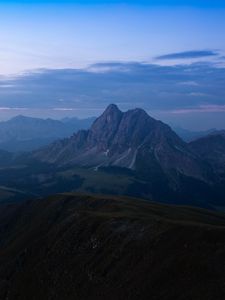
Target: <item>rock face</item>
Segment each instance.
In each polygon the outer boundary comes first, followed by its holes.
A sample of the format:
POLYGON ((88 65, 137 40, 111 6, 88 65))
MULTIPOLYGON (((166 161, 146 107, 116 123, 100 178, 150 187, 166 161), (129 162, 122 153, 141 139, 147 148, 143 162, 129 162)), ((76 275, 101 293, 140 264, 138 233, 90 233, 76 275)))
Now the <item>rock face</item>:
POLYGON ((175 132, 167 125, 150 117, 143 109, 136 109, 125 112, 121 112, 116 105, 112 104, 105 111, 93 124, 90 130, 80 131, 70 138, 59 141, 35 153, 34 157, 46 162, 55 163, 59 165, 74 165, 97 168, 108 166, 114 166, 132 169, 138 171, 154 175, 166 174, 173 178, 180 174, 205 181, 208 181, 208 169, 196 154, 190 150, 189 146, 177 136, 175 132))

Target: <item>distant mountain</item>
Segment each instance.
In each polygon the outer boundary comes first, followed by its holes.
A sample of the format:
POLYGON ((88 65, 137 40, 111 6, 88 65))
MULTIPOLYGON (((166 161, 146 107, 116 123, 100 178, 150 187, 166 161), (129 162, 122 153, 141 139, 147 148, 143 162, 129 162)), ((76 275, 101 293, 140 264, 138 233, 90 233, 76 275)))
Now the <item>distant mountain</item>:
POLYGON ((220 130, 222 131, 215 131, 213 132, 209 135, 205 137, 196 140, 190 143, 190 146, 193 151, 200 156, 206 161, 209 163, 216 173, 225 178, 225 130, 220 130))
POLYGON ((61 300, 116 300, 144 300, 148 299, 161 300, 181 299, 186 300, 202 300, 225 299, 225 269, 224 265, 225 257, 225 219, 224 214, 214 213, 206 210, 200 209, 161 205, 122 197, 80 195, 69 193, 34 201, 30 201, 17 205, 0 205, 0 300, 48 299, 61 300))
POLYGON ((194 140, 208 135, 216 131, 216 129, 211 129, 204 131, 193 131, 181 128, 182 127, 172 127, 175 132, 176 132, 178 136, 184 140, 186 142, 190 142, 194 140))
POLYGON ((145 176, 152 177, 162 177, 164 176, 172 182, 180 175, 195 178, 204 181, 208 181, 208 170, 200 158, 193 153, 185 142, 183 142, 169 126, 151 117, 142 109, 136 109, 125 112, 121 112, 116 105, 110 105, 105 111, 93 124, 90 130, 83 130, 69 138, 64 140, 58 141, 35 153, 35 158, 39 159, 45 162, 61 165, 78 165, 84 167, 91 167, 97 169, 101 167, 106 167, 113 166, 131 169, 141 173, 145 176))
POLYGON ((210 135, 219 135, 225 137, 225 130, 215 130, 211 132, 210 135))
POLYGON ((90 127, 93 121, 93 118, 86 119, 80 120, 76 118, 71 118, 65 119, 61 121, 50 119, 46 119, 34 118, 22 116, 17 116, 10 120, 5 122, 0 122, 0 149, 1 149, 13 152, 26 151, 31 151, 37 149, 50 143, 57 139, 67 137, 71 135, 80 129, 86 129, 90 127))

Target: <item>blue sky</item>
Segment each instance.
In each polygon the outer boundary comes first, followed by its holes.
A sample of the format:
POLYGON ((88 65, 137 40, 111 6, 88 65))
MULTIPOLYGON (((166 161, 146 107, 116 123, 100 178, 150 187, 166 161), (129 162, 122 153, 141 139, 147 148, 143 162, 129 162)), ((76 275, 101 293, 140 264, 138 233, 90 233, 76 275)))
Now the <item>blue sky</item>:
POLYGON ((213 7, 218 7, 225 6, 223 0, 213 0, 215 1, 207 0, 153 0, 138 0, 140 1, 134 0, 83 0, 79 1, 75 0, 24 0, 3 0, 0 2, 5 3, 20 3, 18 4, 24 3, 43 4, 47 3, 56 4, 60 4, 64 5, 65 3, 70 4, 93 5, 100 4, 121 4, 136 5, 157 6, 162 5, 175 6, 190 6, 213 7))
POLYGON ((218 50, 225 55, 225 41, 224 37, 225 27, 225 1, 106 1, 46 1, 25 1, 9 1, 0 3, 0 17, 1 21, 0 32, 0 64, 2 74, 9 74, 37 68, 52 68, 81 67, 100 61, 153 61, 154 57, 170 53, 197 50, 218 50), (23 2, 30 2, 26 4, 18 4, 23 2), (111 2, 115 4, 100 4, 111 2), (167 5, 160 6, 159 3, 167 5), (208 7, 211 2, 211 8, 208 7))
POLYGON ((223 90, 223 71, 225 67, 225 1, 194 1, 190 0, 182 1, 162 0, 144 1, 102 1, 81 1, 65 0, 25 1, 2 0, 0 6, 0 120, 19 113, 22 108, 24 114, 37 115, 45 113, 58 118, 70 113, 80 116, 97 115, 109 102, 127 103, 121 106, 125 109, 137 106, 142 106, 157 116, 186 127, 193 125, 193 117, 201 121, 201 128, 211 127, 214 120, 217 127, 225 127, 225 114, 224 110, 225 100, 223 90), (139 66, 132 70, 132 80, 138 80, 137 96, 128 101, 126 93, 126 82, 131 83, 131 73, 122 71, 122 82, 119 81, 121 68, 115 75, 115 64, 112 70, 112 63, 118 63, 120 67, 126 64, 139 66), (57 95, 51 85, 43 80, 58 80, 58 70, 62 70, 61 77, 69 77, 69 84, 78 88, 71 88, 64 79, 56 83, 61 87, 57 95), (113 88, 108 86, 109 72, 118 91, 117 96, 102 94, 103 89, 113 93, 113 88), (163 84, 157 84, 151 72, 154 65, 162 67, 157 77, 163 84), (188 70, 188 65, 194 78, 184 78, 185 84, 180 83, 179 76, 183 76, 188 70), (90 69, 96 83, 98 88, 90 87, 90 69), (180 66, 180 72, 176 78, 173 76, 174 66, 180 66), (72 81, 66 70, 68 69, 76 73, 72 81), (86 85, 86 89, 78 84, 81 76, 86 85), (105 86, 100 87, 97 80, 100 75, 105 86), (37 73, 42 75, 42 80, 35 84, 37 73), (148 69, 143 71, 143 65, 149 65, 148 69), (205 76, 205 80, 199 80, 200 76, 205 76), (33 85, 26 89, 29 81, 33 85), (80 100, 70 101, 73 97, 80 100), (141 77, 138 72, 142 67, 141 77), (221 72, 216 72, 219 66, 221 72), (138 81, 142 78, 143 84, 138 81), (203 66, 207 65, 207 71, 203 66), (168 89, 170 82, 172 86, 168 89))

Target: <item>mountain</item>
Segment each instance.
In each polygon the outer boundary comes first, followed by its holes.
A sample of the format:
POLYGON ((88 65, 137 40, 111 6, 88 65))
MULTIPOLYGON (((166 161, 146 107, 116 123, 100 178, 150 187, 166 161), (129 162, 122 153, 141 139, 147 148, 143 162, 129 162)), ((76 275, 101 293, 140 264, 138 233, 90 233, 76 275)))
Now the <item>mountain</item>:
POLYGON ((216 129, 211 129, 204 131, 193 131, 189 130, 179 127, 172 127, 173 129, 177 134, 180 137, 186 142, 190 142, 194 140, 208 135, 216 131, 216 129))
POLYGON ((181 299, 186 300, 212 300, 225 298, 225 271, 223 262, 225 258, 225 215, 201 209, 161 205, 123 197, 115 197, 80 195, 69 193, 34 201, 30 201, 19 204, 0 204, 0 299, 5 300, 38 300, 42 299, 67 300, 101 300, 105 299, 114 300, 144 300, 148 299, 161 300, 181 299))
POLYGON ((125 112, 121 112, 116 105, 111 104, 105 111, 93 124, 89 130, 82 130, 75 134, 71 137, 54 143, 38 151, 34 154, 35 158, 39 159, 45 162, 61 165, 75 165, 97 169, 101 167, 106 167, 113 166, 131 169, 151 177, 161 176, 165 175, 172 181, 176 179, 180 174, 184 176, 195 178, 204 181, 208 181, 208 169, 201 160, 190 150, 188 145, 179 138, 173 130, 167 125, 150 117, 143 109, 136 109, 125 112))
POLYGON ((141 198, 158 202, 164 202, 172 204, 191 205, 214 209, 225 207, 225 182, 221 181, 214 167, 199 153, 190 144, 186 143, 167 125, 160 121, 154 119, 141 109, 136 109, 125 112, 120 111, 116 105, 110 105, 100 117, 96 119, 89 130, 80 130, 69 138, 62 139, 40 149, 24 155, 17 155, 10 164, 1 167, 0 178, 0 186, 27 192, 28 196, 23 199, 27 199, 32 195, 41 198, 55 193, 72 192, 117 195, 123 195, 141 198))
POLYGON ((34 118, 22 116, 17 116, 8 121, 0 122, 0 149, 1 149, 13 152, 31 151, 37 149, 50 143, 57 139, 67 137, 71 135, 75 132, 80 129, 86 129, 90 127, 93 121, 93 118, 86 119, 80 120, 75 118, 71 118, 65 119, 61 121, 50 119, 46 119, 34 118))
POLYGON ((196 140, 190 143, 190 145, 191 149, 209 163, 214 170, 214 172, 218 174, 224 178, 225 180, 225 130, 220 130, 222 131, 215 131, 205 137, 196 140))

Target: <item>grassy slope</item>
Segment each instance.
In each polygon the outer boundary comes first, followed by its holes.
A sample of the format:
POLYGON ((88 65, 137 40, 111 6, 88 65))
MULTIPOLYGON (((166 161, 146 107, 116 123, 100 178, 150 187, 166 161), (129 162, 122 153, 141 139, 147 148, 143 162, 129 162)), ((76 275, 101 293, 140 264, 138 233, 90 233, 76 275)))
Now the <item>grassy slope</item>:
POLYGON ((78 192, 102 194, 125 195, 146 199, 154 200, 160 202, 178 204, 186 204, 208 208, 224 206, 224 186, 219 186, 213 187, 194 181, 190 178, 181 178, 181 185, 179 189, 174 191, 168 186, 168 182, 164 181, 160 176, 154 176, 154 178, 148 178, 147 173, 141 175, 126 169, 116 168, 101 168, 97 171, 91 169, 75 167, 71 168, 58 168, 55 166, 42 163, 31 160, 25 164, 23 158, 19 158, 15 163, 14 167, 5 167, 0 169, 0 186, 7 186, 8 188, 15 189, 26 192, 28 196, 27 198, 24 194, 24 198, 29 199, 31 194, 38 197, 47 196, 53 194, 65 192, 78 192))
POLYGON ((87 196, 69 193, 18 205, 0 205, 0 299, 36 300, 45 299, 63 300, 104 299, 131 299, 178 300, 225 299, 225 268, 223 263, 225 259, 225 214, 217 214, 206 210, 184 207, 166 206, 133 199, 101 196, 87 196))
POLYGON ((62 177, 69 179, 74 175, 76 175, 83 179, 84 179, 82 185, 76 190, 79 192, 87 192, 87 191, 96 193, 109 194, 116 194, 120 195, 125 193, 128 186, 133 182, 133 177, 122 174, 113 174, 100 171, 91 170, 91 169, 80 168, 76 167, 76 168, 66 171, 58 173, 62 177))

